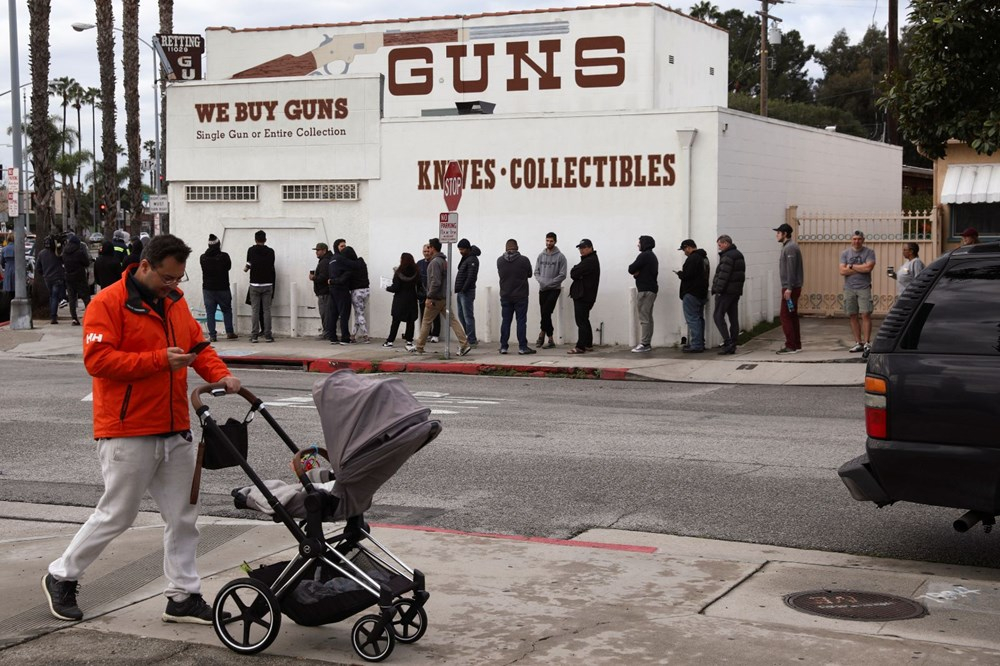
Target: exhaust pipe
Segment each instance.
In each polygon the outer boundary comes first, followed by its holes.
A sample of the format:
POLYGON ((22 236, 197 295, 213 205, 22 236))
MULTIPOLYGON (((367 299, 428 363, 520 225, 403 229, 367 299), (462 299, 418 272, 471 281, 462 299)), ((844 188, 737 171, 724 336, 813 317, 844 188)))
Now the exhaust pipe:
POLYGON ((984 524, 985 531, 990 531, 995 522, 993 515, 970 510, 954 521, 953 526, 956 531, 960 533, 966 532, 974 527, 981 522, 984 524))

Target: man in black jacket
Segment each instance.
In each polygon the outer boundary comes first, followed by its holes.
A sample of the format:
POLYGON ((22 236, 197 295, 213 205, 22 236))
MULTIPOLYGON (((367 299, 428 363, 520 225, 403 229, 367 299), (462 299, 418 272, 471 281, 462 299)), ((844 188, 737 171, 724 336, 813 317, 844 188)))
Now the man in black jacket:
POLYGON ((630 351, 636 353, 642 353, 651 351, 651 340, 653 332, 653 307, 658 291, 658 259, 652 250, 655 246, 655 240, 650 236, 644 235, 639 237, 638 244, 639 254, 634 261, 628 268, 628 272, 634 277, 637 290, 637 312, 640 325, 640 340, 638 345, 630 351))
POLYGON ((596 301, 600 278, 600 263, 590 239, 583 238, 577 246, 580 252, 581 258, 580 262, 571 269, 570 276, 573 281, 570 288, 569 294, 574 303, 575 320, 578 328, 578 339, 574 348, 569 350, 567 354, 582 354, 593 349, 593 333, 589 318, 589 314, 596 301))
POLYGON ((63 249, 62 258, 66 276, 66 284, 67 298, 73 326, 81 326, 77 313, 77 300, 82 298, 85 309, 90 303, 90 288, 88 280, 88 268, 91 264, 91 259, 88 248, 82 244, 76 235, 70 234, 63 249))
POLYGON ((685 253, 686 259, 681 271, 676 272, 680 280, 680 294, 684 315, 688 328, 688 344, 681 349, 684 353, 700 353, 705 351, 704 329, 705 327, 704 310, 708 297, 710 269, 707 253, 702 249, 698 249, 694 240, 686 238, 678 248, 685 253))
POLYGON ((720 355, 730 355, 735 353, 739 333, 738 304, 743 291, 746 274, 746 264, 742 254, 733 243, 729 235, 722 235, 716 240, 720 258, 712 285, 712 294, 716 296, 713 319, 724 341, 720 355), (728 329, 726 325, 727 316, 729 321, 728 329))
POLYGON ((230 288, 229 272, 231 268, 231 259, 229 255, 221 250, 221 240, 211 233, 208 238, 208 248, 200 257, 203 280, 203 296, 206 312, 206 320, 210 342, 217 342, 216 321, 216 309, 221 310, 226 331, 226 338, 231 340, 239 338, 234 329, 232 311, 232 300, 230 288))
POLYGON ((478 343, 475 327, 475 321, 474 306, 481 250, 464 237, 458 242, 457 246, 462 258, 458 266, 455 278, 454 287, 457 304, 457 315, 466 333, 469 345, 475 347, 478 343))
POLYGON ((275 252, 266 245, 267 238, 264 230, 258 230, 255 234, 255 245, 248 248, 244 271, 250 273, 250 282, 249 291, 252 313, 252 328, 250 342, 254 343, 258 342, 258 338, 262 331, 266 342, 274 342, 271 324, 271 306, 276 276, 275 267, 275 252))
POLYGON ((309 272, 309 278, 313 283, 314 293, 317 298, 317 303, 321 321, 321 332, 318 339, 327 339, 330 331, 329 324, 330 315, 329 308, 330 293, 328 281, 329 277, 329 269, 330 253, 328 245, 322 242, 318 242, 313 249, 317 259, 316 269, 309 272))
POLYGON ((496 260, 499 279, 499 291, 501 307, 500 354, 507 354, 512 319, 516 316, 516 333, 519 349, 518 353, 522 355, 533 354, 537 351, 529 347, 526 335, 526 319, 529 300, 529 288, 528 281, 532 276, 532 267, 529 259, 519 253, 518 242, 514 239, 510 239, 506 242, 505 253, 496 260))

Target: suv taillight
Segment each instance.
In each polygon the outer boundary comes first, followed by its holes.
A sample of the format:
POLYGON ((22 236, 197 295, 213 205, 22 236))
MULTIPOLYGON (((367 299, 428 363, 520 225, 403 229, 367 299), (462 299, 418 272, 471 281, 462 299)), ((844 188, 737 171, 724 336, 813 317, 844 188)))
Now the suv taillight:
POLYGON ((869 437, 880 439, 888 439, 887 426, 887 384, 885 379, 866 375, 865 382, 865 412, 866 430, 869 437))

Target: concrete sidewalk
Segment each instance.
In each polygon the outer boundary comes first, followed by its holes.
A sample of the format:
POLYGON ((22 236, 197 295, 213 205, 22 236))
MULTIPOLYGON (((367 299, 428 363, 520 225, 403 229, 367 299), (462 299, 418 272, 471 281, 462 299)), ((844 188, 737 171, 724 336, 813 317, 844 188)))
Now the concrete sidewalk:
MULTIPOLYGON (((215 348, 231 366, 285 366, 326 373, 345 367, 360 371, 405 372, 437 372, 467 374, 513 374, 610 379, 641 379, 658 381, 779 385, 860 386, 864 381, 865 365, 860 355, 847 352, 853 343, 846 318, 802 318, 803 351, 794 355, 775 355, 784 343, 780 327, 752 339, 732 356, 720 356, 715 349, 699 354, 686 354, 675 348, 658 348, 640 355, 620 346, 599 346, 594 352, 581 355, 567 355, 568 345, 538 350, 537 355, 519 356, 514 345, 510 354, 500 355, 495 344, 483 342, 466 357, 458 357, 458 343, 453 344, 451 358, 444 359, 444 343, 428 343, 427 354, 419 356, 407 353, 403 347, 383 348, 379 339, 367 344, 335 345, 313 338, 277 338, 275 342, 251 344, 247 336, 215 343, 215 348)), ((82 350, 81 329, 61 320, 59 326, 36 322, 37 328, 21 332, 0 326, 0 355, 27 358, 79 358, 82 350)))
MULTIPOLYGON (((568 542, 374 525, 373 533, 407 563, 424 571, 430 593, 428 632, 417 644, 397 644, 386 663, 407 664, 633 664, 637 663, 832 664, 1000 664, 1000 639, 995 632, 1000 598, 1000 571, 631 532, 593 529, 568 542), (844 589, 892 594, 920 601, 929 608, 924 618, 886 622, 861 622, 826 618, 793 610, 784 603, 785 594, 844 589)), ((247 664, 249 660, 222 647, 211 627, 163 623, 162 526, 156 514, 141 514, 134 527, 117 539, 87 574, 79 596, 86 620, 73 624, 51 619, 39 584, 47 563, 60 553, 90 509, 0 502, 0 664, 126 664, 168 661, 172 664, 247 664)), ((283 526, 265 522, 203 518, 199 565, 209 602, 227 581, 244 576, 238 567, 290 559, 295 542, 283 526)), ((298 626, 285 617, 277 641, 252 661, 256 664, 312 663, 363 664, 349 644, 354 619, 315 628, 298 626)))

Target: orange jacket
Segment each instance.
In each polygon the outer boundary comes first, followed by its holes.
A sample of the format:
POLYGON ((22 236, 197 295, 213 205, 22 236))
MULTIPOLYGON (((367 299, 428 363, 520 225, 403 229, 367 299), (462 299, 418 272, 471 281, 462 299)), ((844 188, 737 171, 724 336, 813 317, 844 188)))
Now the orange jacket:
MULTIPOLYGON (((165 320, 145 303, 130 276, 136 271, 133 267, 124 277, 99 293, 87 307, 83 331, 84 364, 93 381, 94 439, 141 436, 188 430, 190 425, 187 385, 187 368, 171 372, 167 359, 166 347, 178 347, 187 350, 203 339, 200 325, 193 317, 182 293, 175 289, 165 300, 165 320)), ((192 366, 205 381, 216 382, 232 373, 210 346, 198 355, 192 366)))

